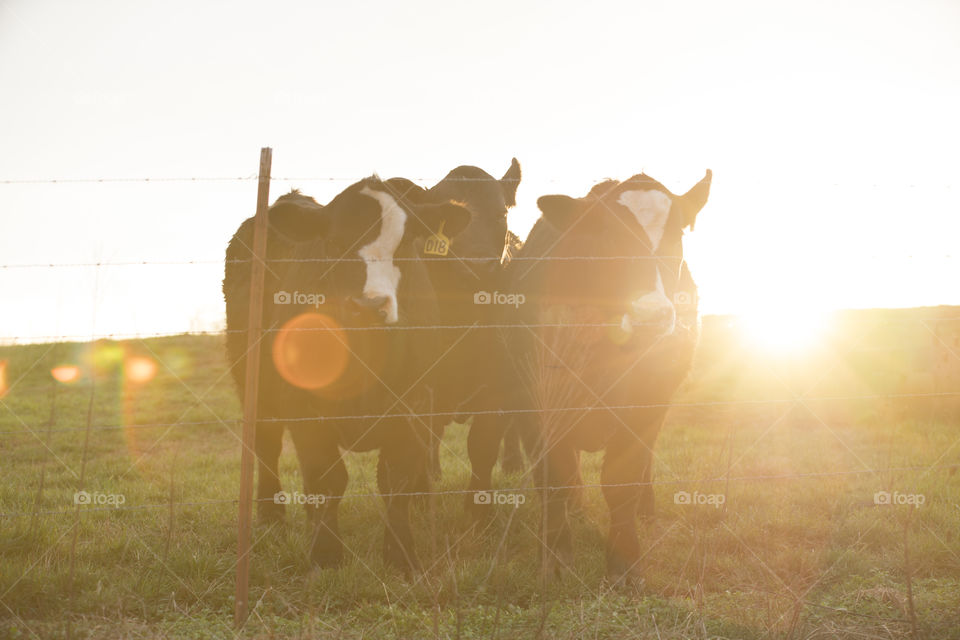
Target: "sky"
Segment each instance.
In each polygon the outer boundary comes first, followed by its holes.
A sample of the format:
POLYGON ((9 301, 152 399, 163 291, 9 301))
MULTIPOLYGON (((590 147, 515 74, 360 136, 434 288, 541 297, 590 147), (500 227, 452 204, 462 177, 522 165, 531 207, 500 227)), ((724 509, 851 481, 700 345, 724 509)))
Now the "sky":
POLYGON ((516 155, 525 172, 509 225, 523 237, 539 215, 534 202, 549 192, 582 197, 593 183, 645 171, 678 193, 690 188, 709 167, 715 172, 711 197, 684 245, 706 314, 960 304, 960 119, 960 3, 952 2, 415 2, 72 2, 0 0, 0 315, 0 341, 205 330, 223 326, 222 258, 232 232, 255 210, 256 180, 155 181, 159 178, 251 177, 257 172, 260 147, 273 148, 272 200, 293 186, 324 201, 365 175, 404 176, 429 186, 458 164, 474 164, 499 177, 516 155), (16 267, 8 265, 126 262, 200 262, 202 264, 107 267, 16 267), (50 183, 48 179, 148 178, 154 181, 50 183))

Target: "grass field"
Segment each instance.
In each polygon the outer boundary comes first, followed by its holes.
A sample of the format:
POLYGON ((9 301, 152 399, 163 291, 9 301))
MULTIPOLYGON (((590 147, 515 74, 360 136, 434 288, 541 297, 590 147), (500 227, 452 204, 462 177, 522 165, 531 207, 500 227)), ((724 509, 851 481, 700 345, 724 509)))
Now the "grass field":
MULTIPOLYGON (((925 379, 930 314, 958 316, 960 309, 863 313, 845 315, 819 347, 780 356, 745 349, 726 318, 707 318, 696 368, 682 389, 657 446, 657 519, 641 525, 645 583, 639 590, 611 589, 603 582, 605 508, 599 489, 589 489, 574 521, 576 565, 547 581, 540 573, 539 500, 530 490, 521 506, 500 505, 488 527, 472 530, 463 515, 461 490, 466 486, 465 424, 447 429, 439 490, 452 492, 421 500, 413 519, 426 572, 409 580, 385 568, 380 559, 382 501, 375 494, 374 454, 346 454, 352 481, 340 515, 348 562, 341 570, 321 572, 308 566, 306 516, 290 507, 285 526, 254 531, 250 617, 241 637, 366 638, 711 638, 960 638, 960 427, 955 396, 941 395, 959 389, 925 379), (677 492, 722 497, 723 505, 675 503, 677 492), (921 506, 875 504, 880 490, 921 506)), ((137 341, 0 347, 8 388, 0 406, 0 638, 235 637, 232 622, 239 456, 239 404, 226 368, 222 336, 184 336, 137 341), (79 364, 83 375, 72 384, 53 381, 52 368, 79 364), (75 506, 74 495, 81 488, 107 502, 103 507, 75 506)), ((285 489, 300 489, 295 454, 287 441, 281 465, 285 489)), ((496 473, 497 487, 529 487, 526 477, 496 473)), ((584 455, 586 483, 598 482, 598 456, 584 455)))

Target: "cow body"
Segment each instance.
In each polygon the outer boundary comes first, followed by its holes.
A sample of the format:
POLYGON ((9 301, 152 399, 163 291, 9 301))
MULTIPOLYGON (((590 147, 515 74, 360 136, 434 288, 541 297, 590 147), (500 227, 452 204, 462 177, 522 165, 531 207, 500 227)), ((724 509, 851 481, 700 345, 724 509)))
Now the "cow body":
POLYGON ((537 201, 543 212, 509 271, 510 287, 526 296, 526 304, 517 311, 514 322, 529 326, 512 332, 514 390, 510 404, 521 409, 539 411, 520 415, 537 437, 535 480, 543 487, 546 502, 544 532, 551 558, 568 559, 573 550, 566 510, 578 493, 580 451, 605 451, 600 480, 611 517, 606 559, 608 575, 617 581, 638 576, 640 558, 635 519, 653 514, 652 474, 655 442, 672 396, 691 366, 699 330, 694 282, 682 256, 682 237, 707 199, 710 174, 685 196, 674 196, 659 183, 642 174, 621 183, 610 181, 597 186, 586 197, 546 196, 537 201))
MULTIPOLYGON (((437 298, 420 255, 418 239, 443 224, 455 234, 469 222, 469 211, 455 203, 419 204, 420 188, 402 179, 383 181, 372 177, 348 188, 325 207, 295 192, 282 197, 270 208, 263 323, 264 332, 256 435, 258 519, 268 522, 283 517, 283 502, 277 467, 284 427, 289 429, 296 447, 306 496, 324 496, 309 507, 314 533, 310 554, 312 561, 324 567, 339 565, 343 552, 337 522, 339 502, 347 487, 347 474, 340 450, 380 450, 376 482, 386 501, 385 561, 406 570, 417 566, 409 520, 409 494, 429 488, 425 468, 429 458, 430 424, 409 415, 430 411, 431 368, 441 354, 427 332, 395 330, 404 326, 424 326, 436 321, 437 298)), ((244 380, 253 219, 245 221, 229 243, 223 287, 227 307, 228 357, 241 394, 244 380)))

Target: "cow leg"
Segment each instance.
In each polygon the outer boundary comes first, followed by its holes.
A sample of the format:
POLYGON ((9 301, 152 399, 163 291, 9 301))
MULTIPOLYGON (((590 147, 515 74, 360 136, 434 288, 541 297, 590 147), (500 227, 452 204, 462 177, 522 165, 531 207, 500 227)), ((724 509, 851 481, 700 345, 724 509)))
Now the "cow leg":
POLYGON ((656 440, 666 416, 666 409, 655 409, 649 421, 639 434, 641 441, 641 458, 639 464, 642 472, 640 482, 644 483, 641 489, 637 506, 639 517, 643 519, 652 519, 655 514, 654 488, 652 484, 653 476, 653 463, 654 457, 653 453, 656 440))
POLYGON ((480 492, 489 492, 492 488, 492 471, 496 461, 504 431, 503 422, 494 415, 475 415, 468 433, 467 448, 471 466, 471 475, 468 488, 471 493, 466 494, 465 508, 470 517, 475 521, 490 517, 492 510, 491 505, 480 492))
POLYGON ((341 499, 346 489, 348 478, 347 471, 338 446, 336 431, 313 422, 290 428, 297 451, 304 483, 305 505, 309 524, 313 530, 310 553, 311 562, 323 568, 332 568, 340 565, 343 558, 343 545, 338 528, 338 511, 341 499))
POLYGON ((567 508, 571 495, 569 487, 579 476, 578 462, 579 458, 577 451, 569 444, 561 442, 552 446, 536 470, 537 480, 542 486, 544 473, 542 464, 546 466, 547 483, 543 489, 545 502, 543 530, 544 540, 547 546, 547 563, 559 569, 571 564, 573 555, 572 544, 572 534, 567 516, 567 508))
POLYGON ((386 511, 386 520, 383 551, 385 563, 395 567, 407 574, 419 570, 420 566, 415 551, 410 520, 411 495, 396 495, 426 489, 423 480, 425 476, 422 471, 429 458, 429 433, 420 433, 397 424, 396 437, 392 438, 381 447, 377 470, 378 489, 384 496, 386 511))
POLYGON ((281 452, 284 426, 282 422, 270 422, 258 421, 255 434, 255 444, 254 448, 257 461, 257 488, 256 493, 257 515, 257 522, 261 525, 267 525, 282 522, 284 518, 284 504, 274 499, 277 494, 282 490, 278 470, 279 459, 281 452))
POLYGON ((645 450, 639 455, 643 456, 639 462, 641 473, 639 481, 644 484, 640 487, 637 503, 637 515, 643 520, 649 520, 653 518, 655 514, 655 500, 652 482, 653 459, 652 450, 645 450))
POLYGON ((639 566, 639 547, 636 525, 636 516, 641 493, 640 485, 622 486, 628 483, 641 483, 643 475, 640 462, 643 458, 645 447, 631 434, 625 434, 613 440, 606 449, 601 474, 601 483, 610 514, 610 528, 606 551, 607 577, 612 583, 626 582, 640 577, 639 566))

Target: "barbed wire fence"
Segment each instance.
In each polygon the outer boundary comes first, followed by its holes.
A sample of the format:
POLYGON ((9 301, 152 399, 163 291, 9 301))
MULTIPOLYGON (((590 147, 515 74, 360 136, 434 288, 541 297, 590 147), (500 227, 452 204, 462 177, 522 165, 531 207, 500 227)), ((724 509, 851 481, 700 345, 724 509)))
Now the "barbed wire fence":
MULTIPOLYGON (((175 501, 172 493, 166 502, 97 507, 75 501, 74 509, 40 509, 39 496, 33 510, 0 512, 0 522, 26 518, 74 516, 74 541, 71 551, 71 584, 81 514, 94 513, 138 512, 194 506, 237 505, 239 511, 235 625, 239 630, 249 615, 249 563, 253 548, 251 540, 253 495, 254 431, 256 423, 285 423, 357 420, 454 418, 459 415, 488 415, 503 419, 523 414, 580 413, 650 409, 655 408, 700 408, 796 405, 798 398, 766 398, 621 405, 579 406, 526 409, 489 408, 476 411, 436 411, 257 419, 257 367, 247 366, 246 388, 243 417, 136 424, 98 424, 94 422, 93 381, 90 386, 91 399, 85 426, 55 428, 55 394, 51 402, 50 417, 44 424, 29 424, 18 418, 21 428, 0 430, 0 436, 34 436, 52 454, 51 435, 84 432, 82 467, 86 466, 90 439, 94 433, 135 429, 163 429, 223 425, 241 428, 241 497, 175 501)), ((256 326, 262 316, 264 266, 272 262, 339 262, 345 258, 267 259, 265 255, 267 202, 270 182, 349 181, 340 177, 284 178, 270 176, 270 152, 266 148, 262 154, 260 175, 226 177, 14 179, 0 180, 0 185, 41 184, 259 181, 254 247, 252 260, 210 260, 85 262, 0 264, 0 271, 43 269, 93 269, 121 267, 213 265, 228 262, 259 264, 261 273, 253 273, 251 287, 260 291, 251 296, 250 329, 121 334, 116 333, 31 336, 26 338, 35 342, 114 340, 141 340, 175 335, 218 336, 233 333, 247 333, 251 343, 259 344, 261 336, 281 330, 256 326)), ((621 487, 688 486, 737 483, 793 482, 823 478, 943 471, 953 474, 960 465, 936 462, 931 465, 892 466, 804 473, 748 475, 736 476, 728 473, 712 477, 697 477, 629 483, 576 483, 550 489, 597 489, 621 487)), ((616 323, 499 324, 341 327, 337 331, 406 331, 530 329, 560 327, 603 328, 617 327, 616 323)), ((960 388, 912 393, 881 393, 828 396, 802 396, 802 402, 836 402, 916 400, 951 400, 960 398, 960 388)), ((366 498, 379 500, 394 496, 421 497, 466 496, 477 492, 466 488, 392 493, 371 492, 324 496, 330 500, 366 498)), ((519 257, 512 260, 549 261, 603 261, 650 260, 658 258, 638 256, 584 256, 562 257, 547 256, 532 258, 519 257)), ((515 494, 541 492, 528 476, 526 484, 496 490, 515 494)), ((934 344, 940 339, 943 354, 951 356, 954 369, 960 354, 934 333, 934 344)), ((911 616, 901 619, 866 616, 897 623, 916 625, 911 603, 911 616)), ((822 607, 847 615, 864 616, 804 600, 809 606, 822 607)), ((471 262, 472 258, 437 257, 431 260, 471 262)), ((332 331, 330 327, 306 327, 292 331, 332 331)), ((944 316, 936 319, 954 323, 960 316, 944 316)), ((85 492, 82 469, 77 493, 85 492)), ((41 392, 37 389, 20 387, 20 392, 41 392)), ((259 361, 259 353, 250 352, 254 363, 259 361)), ((19 340, 18 336, 5 336, 5 340, 19 340)), ((453 178, 466 181, 482 180, 471 178, 453 178)), ((0 385, 0 403, 5 395, 0 385)), ((938 257, 952 260, 952 254, 938 257)), ((394 258, 401 261, 421 258, 394 258)), ((878 347, 893 350, 903 347, 878 347)))

